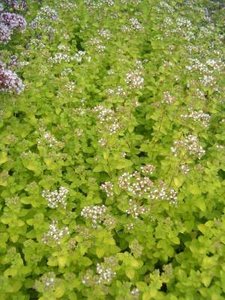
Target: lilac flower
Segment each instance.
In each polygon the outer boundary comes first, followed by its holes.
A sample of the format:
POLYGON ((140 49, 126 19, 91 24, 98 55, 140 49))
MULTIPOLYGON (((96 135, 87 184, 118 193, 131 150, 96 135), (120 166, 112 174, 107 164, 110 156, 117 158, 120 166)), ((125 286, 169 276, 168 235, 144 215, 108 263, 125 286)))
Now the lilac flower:
POLYGON ((27 8, 27 5, 26 0, 6 0, 4 1, 8 7, 11 7, 16 10, 23 10, 27 8))
POLYGON ((26 21, 23 16, 22 16, 18 14, 5 12, 0 14, 0 22, 9 27, 9 29, 18 29, 22 31, 25 30, 26 26, 26 21))
POLYGON ((17 75, 16 73, 12 71, 0 66, 0 92, 5 92, 16 93, 18 94, 24 90, 24 85, 22 81, 17 75))
POLYGON ((2 23, 0 23, 0 43, 5 43, 9 42, 9 41, 11 38, 12 31, 9 28, 9 27, 2 23))

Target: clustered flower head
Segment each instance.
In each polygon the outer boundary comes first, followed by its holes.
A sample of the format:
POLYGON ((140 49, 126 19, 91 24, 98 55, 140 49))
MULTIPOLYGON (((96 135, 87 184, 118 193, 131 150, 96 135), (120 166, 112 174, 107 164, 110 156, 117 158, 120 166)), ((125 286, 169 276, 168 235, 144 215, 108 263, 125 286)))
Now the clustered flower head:
POLYGON ((95 229, 99 223, 100 224, 104 221, 106 214, 107 209, 105 205, 90 205, 92 206, 87 206, 83 208, 81 212, 81 216, 87 219, 91 220, 92 224, 92 225, 95 229))
POLYGON ((87 6, 88 8, 92 10, 93 9, 98 9, 102 7, 102 5, 107 4, 105 5, 112 6, 114 5, 114 0, 99 0, 95 1, 91 0, 84 0, 84 2, 87 6))
POLYGON ((139 289, 136 287, 132 289, 130 293, 132 293, 130 294, 138 299, 140 295, 140 293, 139 289))
POLYGON ((127 214, 130 215, 136 219, 141 215, 145 214, 148 210, 148 209, 136 201, 132 199, 130 199, 129 202, 129 207, 126 211, 127 214))
POLYGON ((113 270, 118 266, 118 261, 116 257, 110 256, 111 257, 106 257, 104 258, 104 262, 96 264, 96 272, 90 269, 88 269, 83 277, 82 282, 83 284, 88 286, 103 285, 109 285, 115 277, 117 273, 113 270))
POLYGON ((142 0, 121 0, 121 3, 124 4, 140 4, 142 0))
POLYGON ((119 178, 118 183, 120 188, 130 193, 134 196, 141 197, 144 195, 149 193, 152 187, 153 183, 147 176, 142 176, 139 171, 134 171, 136 172, 130 173, 126 172, 122 174, 119 178))
POLYGON ((127 73, 126 76, 125 80, 128 86, 132 89, 142 89, 144 86, 144 79, 140 70, 135 70, 127 73))
POLYGON ((205 153, 205 151, 203 148, 199 143, 198 137, 194 135, 188 135, 187 137, 181 140, 176 140, 171 148, 172 153, 176 156, 178 156, 179 153, 183 151, 182 150, 187 152, 190 155, 196 156, 199 160, 205 153))
POLYGON ((98 30, 98 33, 99 35, 107 40, 109 40, 111 36, 111 34, 110 30, 106 29, 102 29, 98 30))
POLYGON ((12 32, 8 26, 2 23, 0 23, 0 42, 5 43, 9 42, 10 41, 12 32))
POLYGON ((146 164, 148 165, 141 166, 141 167, 140 169, 142 174, 147 175, 151 175, 155 170, 155 166, 154 166, 150 164, 146 164))
POLYGON ((113 184, 110 182, 105 182, 103 183, 102 183, 100 187, 101 189, 102 190, 106 193, 107 197, 112 197, 113 195, 113 184))
POLYGON ((199 111, 191 111, 191 112, 187 114, 183 114, 180 116, 184 119, 193 119, 191 120, 196 121, 202 124, 203 127, 207 128, 209 126, 210 116, 209 114, 205 113, 201 110, 199 111))
POLYGON ((99 276, 98 275, 96 284, 107 284, 111 283, 112 279, 116 276, 116 272, 113 271, 111 267, 106 266, 103 264, 98 263, 96 267, 96 272, 99 276))
POLYGON ((137 18, 131 18, 130 20, 129 18, 130 25, 131 23, 131 28, 134 30, 138 31, 143 30, 143 27, 137 18))
POLYGON ((69 235, 69 229, 68 227, 64 227, 60 229, 58 226, 58 221, 54 220, 53 220, 51 224, 49 225, 49 229, 47 233, 45 233, 42 239, 42 241, 44 244, 48 244, 55 243, 58 245, 60 245, 61 241, 61 239, 68 235, 69 235))
POLYGON ((41 144, 47 145, 51 148, 59 148, 63 147, 63 143, 57 140, 50 132, 46 131, 42 128, 40 128, 41 137, 38 139, 37 144, 39 145, 43 145, 41 144))
POLYGON ((45 274, 39 279, 41 280, 36 281, 35 284, 34 288, 37 290, 42 289, 45 291, 47 291, 55 288, 56 284, 56 276, 54 272, 49 272, 45 274))
POLYGON ((13 30, 17 29, 21 31, 24 31, 26 27, 26 21, 23 16, 22 16, 18 14, 6 12, 2 12, 1 14, 0 12, 0 43, 5 43, 9 42, 13 33, 13 30))
POLYGON ((119 86, 116 86, 118 87, 108 89, 107 92, 108 95, 111 96, 126 96, 127 93, 126 92, 123 87, 119 86))
POLYGON ((105 51, 106 47, 101 39, 96 37, 94 37, 90 39, 89 42, 90 45, 93 46, 98 53, 103 53, 105 51))
POLYGON ((107 214, 104 219, 103 223, 105 227, 109 230, 111 230, 115 228, 117 223, 116 218, 109 214, 107 214))
POLYGON ((97 119, 98 119, 100 124, 105 126, 101 126, 101 130, 108 132, 111 135, 116 133, 121 129, 121 125, 115 112, 113 109, 107 108, 102 105, 97 105, 97 106, 93 108, 93 112, 96 113, 97 113, 97 119))
POLYGON ((149 195, 149 198, 152 200, 166 200, 170 202, 170 204, 177 204, 177 193, 174 189, 169 187, 162 181, 160 181, 159 184, 154 186, 151 191, 149 195))
POLYGON ((58 15, 56 11, 50 7, 49 6, 45 6, 41 8, 38 13, 34 20, 30 23, 31 28, 35 29, 39 29, 45 32, 54 32, 54 30, 50 24, 51 24, 57 20, 58 20, 58 15))
POLYGON ((11 71, 12 70, 7 69, 0 64, 0 92, 7 92, 20 94, 24 89, 25 86, 24 85, 22 81, 15 72, 11 71))
POLYGON ((163 93, 163 98, 162 103, 168 104, 172 104, 175 100, 175 98, 167 91, 163 93))
POLYGON ((77 8, 77 4, 69 1, 67 0, 61 0, 59 3, 60 10, 61 9, 68 11, 75 11, 73 10, 77 8))
POLYGON ((27 25, 26 21, 23 16, 13 13, 5 12, 0 14, 0 23, 2 23, 7 26, 10 30, 17 29, 23 31, 26 29, 26 25, 27 25))
POLYGON ((59 64, 63 62, 67 62, 67 63, 75 61, 79 63, 84 59, 86 52, 84 51, 79 51, 74 54, 75 55, 71 55, 67 52, 66 51, 68 50, 61 48, 63 47, 57 47, 61 50, 65 50, 64 51, 64 52, 59 52, 55 53, 54 56, 50 57, 48 61, 54 64, 59 64))
POLYGON ((48 190, 44 190, 42 193, 42 197, 44 197, 48 202, 48 206, 51 208, 58 208, 60 204, 61 205, 62 205, 64 209, 65 209, 67 205, 66 200, 67 195, 69 191, 68 190, 68 189, 64 187, 60 187, 59 190, 50 191, 48 190))
POLYGON ((7 6, 13 8, 15 10, 25 10, 27 7, 27 1, 25 0, 6 0, 3 2, 5 2, 7 6))
POLYGON ((187 175, 189 173, 190 169, 188 165, 183 163, 183 164, 180 165, 180 171, 185 175, 187 175))
POLYGON ((97 118, 98 118, 100 123, 103 124, 105 122, 112 122, 115 117, 115 113, 112 109, 104 107, 103 105, 98 105, 93 108, 93 112, 96 112, 97 114, 97 118))

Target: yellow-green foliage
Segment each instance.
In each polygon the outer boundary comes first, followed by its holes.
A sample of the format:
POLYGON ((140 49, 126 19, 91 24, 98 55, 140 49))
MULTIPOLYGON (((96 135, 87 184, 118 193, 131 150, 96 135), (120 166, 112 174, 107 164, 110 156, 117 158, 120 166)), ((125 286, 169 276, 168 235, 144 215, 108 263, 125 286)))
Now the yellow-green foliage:
POLYGON ((129 300, 225 299, 225 237, 224 197, 225 191, 225 156, 224 133, 225 129, 224 76, 225 67, 224 54, 224 13, 223 4, 207 0, 194 1, 152 0, 45 0, 41 1, 27 1, 27 10, 19 11, 27 20, 26 32, 15 32, 9 44, 1 44, 1 63, 8 69, 16 73, 26 87, 19 95, 1 92, 0 117, 0 300, 106 299, 129 300))

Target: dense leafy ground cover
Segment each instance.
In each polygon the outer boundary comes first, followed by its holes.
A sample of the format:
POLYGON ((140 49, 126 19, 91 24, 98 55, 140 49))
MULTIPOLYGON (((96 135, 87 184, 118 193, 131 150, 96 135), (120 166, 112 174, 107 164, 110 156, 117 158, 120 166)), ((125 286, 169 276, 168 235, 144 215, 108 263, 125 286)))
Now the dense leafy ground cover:
POLYGON ((2 6, 8 12, 22 14, 28 24, 18 22, 8 31, 5 19, 0 16, 1 40, 0 88, 1 92, 0 113, 0 208, 0 300, 47 299, 127 299, 172 299, 210 299, 217 300, 225 298, 225 219, 224 212, 225 176, 224 53, 224 32, 225 10, 217 1, 129 0, 92 0, 46 1, 30 1, 23 7, 2 6))

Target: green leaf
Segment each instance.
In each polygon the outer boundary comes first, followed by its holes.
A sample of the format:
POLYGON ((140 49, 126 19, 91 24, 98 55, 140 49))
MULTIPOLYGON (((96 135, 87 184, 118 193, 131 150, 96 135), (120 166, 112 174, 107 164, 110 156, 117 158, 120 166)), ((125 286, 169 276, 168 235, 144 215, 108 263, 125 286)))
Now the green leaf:
POLYGON ((8 159, 7 152, 1 152, 0 155, 0 165, 3 164, 8 161, 8 159))

